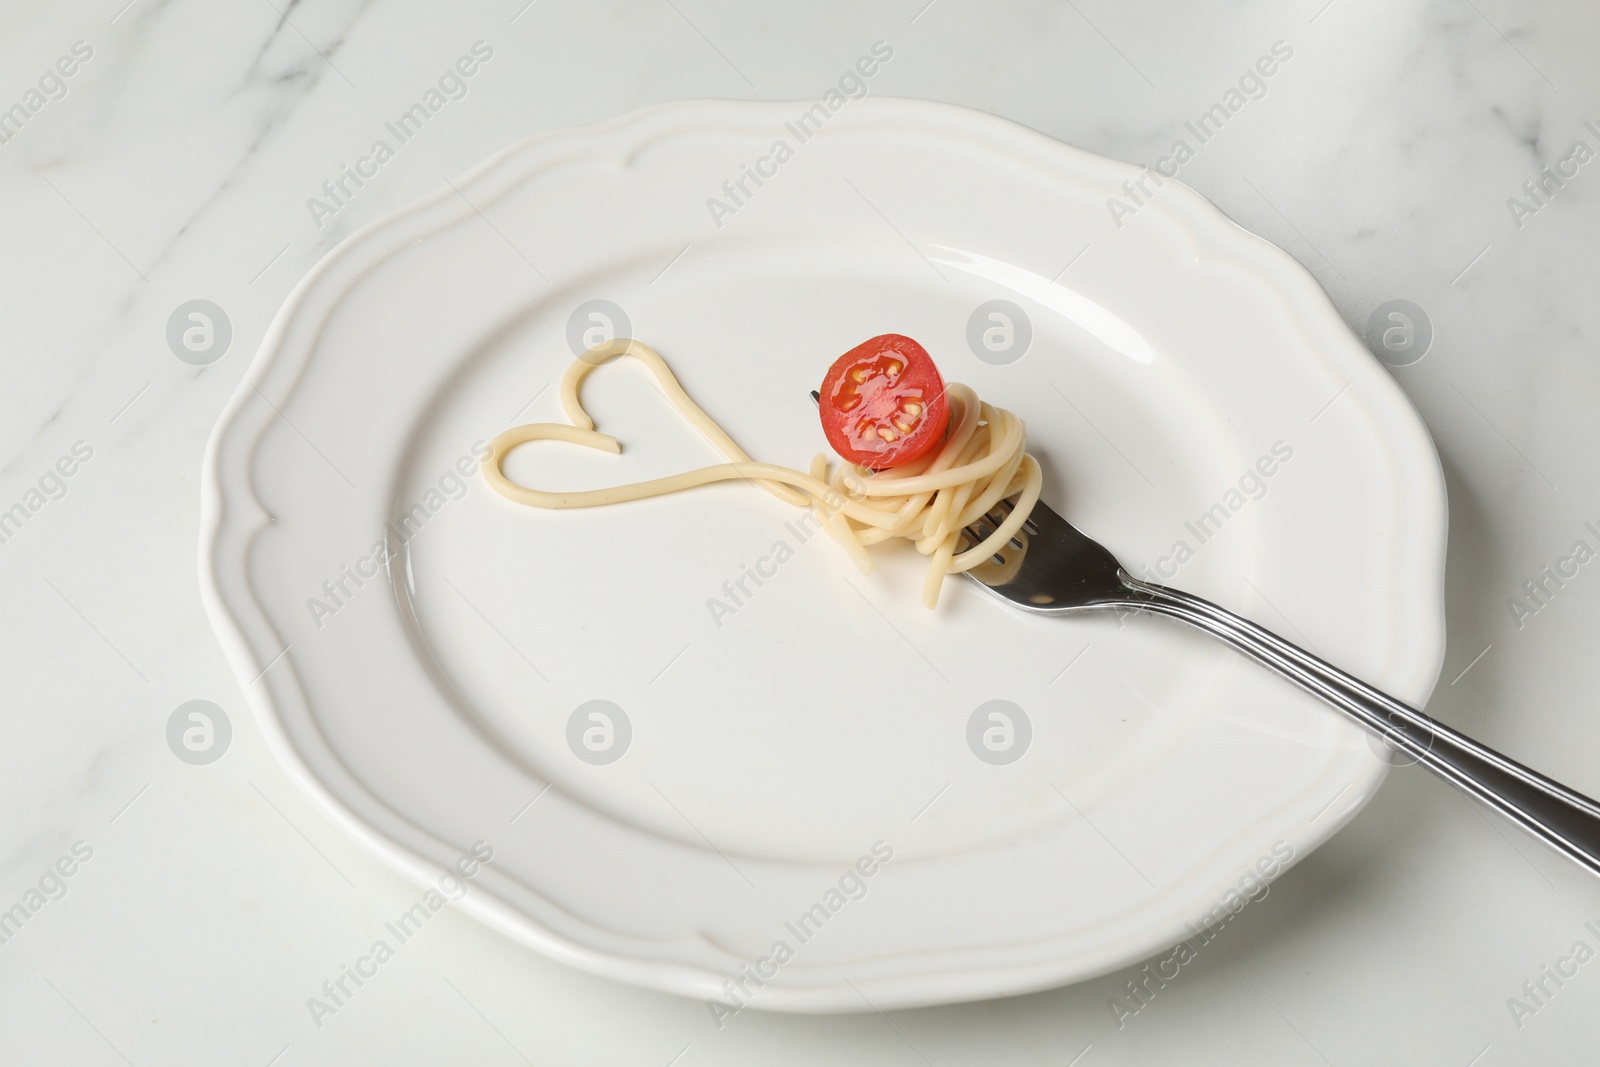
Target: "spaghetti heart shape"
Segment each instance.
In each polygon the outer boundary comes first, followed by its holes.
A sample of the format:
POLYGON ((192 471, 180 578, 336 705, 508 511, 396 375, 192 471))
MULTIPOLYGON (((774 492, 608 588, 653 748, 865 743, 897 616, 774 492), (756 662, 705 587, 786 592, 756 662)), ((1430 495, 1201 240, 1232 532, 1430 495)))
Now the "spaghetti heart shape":
POLYGON ((922 600, 932 609, 945 574, 963 572, 989 559, 1020 530, 1038 499, 1043 477, 1037 461, 1026 453, 1024 423, 1012 413, 981 402, 968 386, 949 383, 950 425, 942 445, 923 458, 882 472, 847 464, 836 467, 830 475, 824 455, 815 456, 808 472, 752 460, 686 393, 662 358, 651 347, 633 339, 619 339, 592 347, 565 371, 559 394, 570 424, 532 423, 497 434, 482 461, 483 476, 499 494, 519 503, 549 509, 589 507, 662 495, 720 481, 751 480, 788 503, 816 510, 833 539, 843 546, 864 574, 873 571, 866 547, 893 538, 910 539, 931 560, 922 600), (673 406, 730 461, 641 482, 593 490, 550 492, 512 482, 502 470, 506 454, 521 444, 541 440, 560 440, 614 453, 623 450, 617 438, 598 432, 578 397, 581 384, 593 370, 625 354, 645 364, 673 406), (1011 515, 981 541, 958 552, 966 528, 1005 498, 1018 497, 1011 515))
MULTIPOLYGON (((796 472, 786 467, 757 463, 690 398, 662 358, 648 344, 621 337, 589 349, 564 372, 560 387, 561 404, 571 424, 529 423, 502 432, 491 441, 482 462, 484 477, 500 495, 531 506, 554 509, 587 507, 660 495, 718 481, 741 479, 757 481, 787 503, 808 507, 814 498, 789 487, 796 472), (598 368, 626 354, 646 365, 667 398, 730 462, 652 480, 604 489, 569 492, 546 492, 512 482, 503 472, 504 457, 516 446, 538 440, 560 440, 620 455, 623 447, 617 438, 594 430, 594 422, 583 407, 578 393, 583 381, 598 368)), ((817 481, 804 488, 833 495, 827 484, 817 481)))

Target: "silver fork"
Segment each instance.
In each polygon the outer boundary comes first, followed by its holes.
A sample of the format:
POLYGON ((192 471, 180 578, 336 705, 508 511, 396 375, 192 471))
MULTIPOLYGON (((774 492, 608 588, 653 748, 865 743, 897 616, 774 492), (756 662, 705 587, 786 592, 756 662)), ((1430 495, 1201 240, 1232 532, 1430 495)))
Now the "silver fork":
MULTIPOLYGON (((1142 612, 1174 618, 1221 640, 1341 710, 1398 750, 1474 797, 1479 798, 1596 875, 1600 873, 1600 804, 1478 743, 1246 619, 1199 597, 1132 577, 1107 550, 1040 501, 1009 546, 966 574, 993 596, 1028 611, 1051 615, 1103 610, 1142 612)), ((1012 502, 1003 500, 989 515, 966 528, 967 546, 978 543, 1011 513, 1012 502)))

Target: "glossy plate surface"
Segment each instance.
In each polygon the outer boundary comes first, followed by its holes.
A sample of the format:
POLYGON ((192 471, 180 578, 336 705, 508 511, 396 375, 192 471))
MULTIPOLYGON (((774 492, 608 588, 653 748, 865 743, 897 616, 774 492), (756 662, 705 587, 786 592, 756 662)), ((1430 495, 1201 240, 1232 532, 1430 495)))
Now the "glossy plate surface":
MULTIPOLYGON (((690 392, 755 457, 802 467, 824 443, 808 393, 835 356, 875 333, 916 336, 952 378, 1025 417, 1051 504, 1137 571, 1241 611, 1416 705, 1427 699, 1443 655, 1444 488, 1434 450, 1413 410, 1301 266, 1173 182, 1117 227, 1106 204, 1137 171, 992 117, 936 104, 852 101, 803 143, 789 125, 806 105, 691 102, 508 149, 430 200, 349 237, 294 290, 216 430, 207 457, 201 572, 210 613, 268 739, 291 774, 346 830, 410 876, 431 880, 481 839, 496 851, 460 906, 521 942, 599 974, 696 997, 713 997, 746 966, 768 976, 752 1007, 842 1012, 1007 995, 1089 977, 1165 949, 1289 853, 1299 858, 1348 820, 1380 784, 1386 765, 1359 729, 1231 652, 1159 619, 1025 617, 952 580, 933 613, 919 606, 920 556, 884 550, 871 578, 759 488, 734 483, 605 509, 541 513, 500 500, 475 475, 474 447, 516 422, 561 419, 553 386, 586 329, 623 328, 661 350, 690 392), (611 701, 611 733, 579 707, 611 701)), ((514 453, 508 472, 540 487, 598 487, 716 461, 635 366, 624 362, 593 375, 584 395, 600 429, 623 439, 621 457, 550 443, 514 453)))

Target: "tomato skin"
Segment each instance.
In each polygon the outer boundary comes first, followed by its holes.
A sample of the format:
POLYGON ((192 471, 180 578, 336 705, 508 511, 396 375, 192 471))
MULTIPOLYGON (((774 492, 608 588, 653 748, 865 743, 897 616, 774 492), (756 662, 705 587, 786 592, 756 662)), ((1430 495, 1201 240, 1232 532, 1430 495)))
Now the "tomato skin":
POLYGON ((900 334, 884 334, 867 340, 839 357, 831 366, 820 389, 819 413, 823 430, 834 450, 844 459, 868 469, 883 470, 921 459, 944 439, 950 416, 944 381, 926 350, 917 341, 900 334))

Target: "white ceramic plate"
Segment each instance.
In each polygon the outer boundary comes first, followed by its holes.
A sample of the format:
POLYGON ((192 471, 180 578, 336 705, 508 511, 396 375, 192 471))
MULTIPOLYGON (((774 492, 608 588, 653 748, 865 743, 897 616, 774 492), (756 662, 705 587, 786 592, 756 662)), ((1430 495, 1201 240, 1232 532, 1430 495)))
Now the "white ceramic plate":
MULTIPOLYGON (((1301 857, 1351 817, 1378 787, 1386 767, 1359 729, 1232 653, 1158 619, 1024 617, 954 581, 934 613, 917 602, 921 557, 888 550, 865 579, 827 539, 796 536, 796 511, 745 484, 592 511, 540 512, 506 503, 471 473, 473 446, 516 422, 560 418, 553 388, 594 300, 610 301, 673 364, 689 391, 756 457, 802 466, 823 443, 808 395, 835 354, 889 330, 919 337, 951 377, 1023 415, 1046 472, 1045 499, 1133 566, 1253 616, 1405 699, 1424 702, 1442 661, 1443 478, 1414 411, 1300 266, 1174 182, 1116 227, 1106 201, 1139 172, 986 115, 922 102, 852 101, 802 144, 789 125, 806 105, 692 102, 513 147, 422 204, 350 236, 294 290, 215 432, 207 457, 201 574, 215 625, 277 757, 344 828, 398 868, 428 881, 482 840, 495 850, 460 906, 518 940, 590 971, 690 996, 723 998, 746 966, 768 979, 743 984, 755 1008, 854 1011, 1013 994, 1099 974, 1167 948, 1290 852, 1301 857), (978 758, 967 737, 975 709, 997 699, 1022 709, 1032 733, 1020 758, 1002 765, 978 758), (967 339, 974 310, 994 299, 1022 308, 1032 339, 1012 363, 981 361, 967 339), (578 706, 598 698, 621 708, 608 764, 580 760, 568 726, 578 706), (723 588, 756 565, 769 575, 734 602, 723 588), (733 202, 722 186, 758 166, 767 176, 733 202), (386 538, 400 554, 380 573, 371 553, 386 538)), ((590 378, 589 409, 627 448, 620 458, 555 444, 514 454, 511 474, 541 486, 590 486, 671 472, 716 458, 667 408, 640 369, 623 362, 590 378)))

